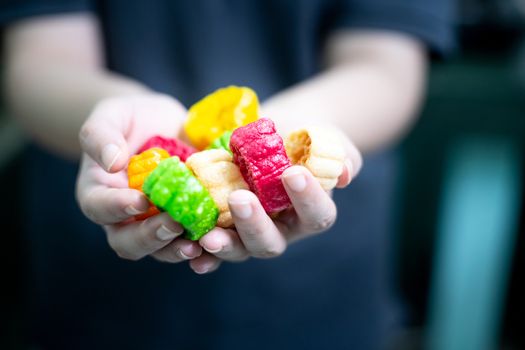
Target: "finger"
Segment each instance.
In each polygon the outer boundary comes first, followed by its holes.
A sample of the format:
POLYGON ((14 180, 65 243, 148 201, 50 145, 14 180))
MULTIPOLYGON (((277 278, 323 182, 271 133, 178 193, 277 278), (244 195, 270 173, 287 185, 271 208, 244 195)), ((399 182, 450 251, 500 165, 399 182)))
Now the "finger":
POLYGON ((164 247, 183 233, 183 228, 177 223, 172 220, 166 212, 149 218, 143 221, 139 221, 126 224, 106 226, 107 237, 109 245, 121 258, 132 260, 137 260, 158 250, 164 247))
POLYGON ((104 169, 108 172, 116 172, 124 169, 128 161, 129 153, 125 136, 128 126, 124 117, 126 114, 131 115, 131 111, 126 110, 123 106, 115 103, 110 100, 98 105, 92 114, 84 124, 81 129, 79 135, 80 144, 83 150, 104 169))
POLYGON ((308 170, 301 166, 292 166, 284 171, 282 177, 284 186, 292 202, 296 214, 299 220, 300 232, 307 233, 316 233, 324 231, 330 228, 334 223, 336 218, 337 212, 335 204, 308 170))
POLYGON ((238 234, 235 230, 216 227, 201 238, 199 242, 202 247, 209 253, 223 260, 232 261, 241 261, 245 260, 249 257, 249 253, 244 246, 238 234))
POLYGON ((100 185, 99 186, 91 187, 83 191, 79 191, 78 196, 78 201, 83 212, 89 219, 99 224, 106 225, 114 224, 120 222, 147 211, 150 206, 150 204, 145 195, 138 191, 132 189, 118 188, 110 188, 100 185))
POLYGON ((195 273, 199 274, 203 274, 210 273, 218 269, 221 263, 221 260, 215 256, 208 253, 204 253, 199 257, 190 261, 190 267, 195 273))
POLYGON ((202 254, 202 247, 196 242, 181 238, 177 238, 164 247, 157 251, 152 254, 153 257, 158 260, 164 262, 176 263, 182 261, 194 259, 198 257, 202 254))
POLYGON ((283 253, 286 248, 287 243, 285 238, 265 212, 257 198, 252 192, 245 190, 238 190, 231 193, 229 199, 229 205, 240 239, 249 253, 253 256, 263 258, 276 257, 283 253))

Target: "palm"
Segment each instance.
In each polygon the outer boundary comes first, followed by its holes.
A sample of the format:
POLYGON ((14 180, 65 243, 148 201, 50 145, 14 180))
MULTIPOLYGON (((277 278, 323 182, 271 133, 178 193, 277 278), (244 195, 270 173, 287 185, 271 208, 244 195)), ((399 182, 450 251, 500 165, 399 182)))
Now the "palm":
POLYGON ((180 138, 182 133, 182 121, 185 116, 183 110, 175 110, 171 108, 160 108, 153 111, 147 109, 141 110, 137 110, 135 114, 130 121, 130 126, 128 134, 126 136, 130 153, 134 154, 150 137, 158 135, 171 138, 175 137, 180 138))

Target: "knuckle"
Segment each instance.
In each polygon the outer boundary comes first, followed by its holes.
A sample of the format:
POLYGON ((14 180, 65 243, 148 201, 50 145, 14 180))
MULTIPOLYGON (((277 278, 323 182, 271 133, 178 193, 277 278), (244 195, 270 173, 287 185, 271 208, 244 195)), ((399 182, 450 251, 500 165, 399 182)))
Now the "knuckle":
POLYGON ((222 250, 214 256, 226 261, 237 262, 243 261, 249 258, 249 253, 240 249, 232 248, 233 249, 226 250, 222 250))
POLYGON ((243 262, 249 259, 251 257, 247 254, 243 254, 243 255, 233 258, 230 260, 228 261, 235 262, 243 262))
POLYGON ((259 251, 255 254, 254 254, 256 257, 264 259, 269 258, 274 258, 282 255, 286 249, 286 245, 282 244, 278 245, 265 247, 259 251))
POLYGON ((82 211, 84 210, 82 206, 83 206, 83 195, 81 187, 77 182, 75 190, 75 199, 76 203, 77 203, 82 211))
POLYGON ((158 239, 155 236, 151 231, 151 230, 146 231, 148 232, 138 234, 135 239, 135 243, 138 249, 142 251, 150 250, 150 249, 158 239))
POLYGON ((94 116, 98 115, 98 113, 108 110, 112 110, 118 107, 123 100, 124 98, 120 96, 113 96, 115 97, 110 97, 102 99, 95 104, 92 114, 92 116, 94 116))
POLYGON ((313 223, 311 225, 313 232, 323 232, 328 230, 334 225, 336 217, 335 215, 328 215, 330 216, 325 216, 320 218, 313 223))
POLYGON ((305 220, 306 225, 305 226, 310 233, 320 233, 328 230, 335 224, 337 216, 337 208, 335 204, 331 201, 328 206, 326 211, 323 211, 314 216, 312 216, 311 220, 305 220))
POLYGON ((169 107, 179 106, 180 103, 170 96, 165 94, 159 94, 154 97, 160 104, 163 104, 169 107))
POLYGON ((156 260, 163 263, 173 263, 178 262, 169 254, 162 254, 158 253, 156 254, 152 254, 152 257, 156 260))
POLYGON ((122 250, 115 250, 117 256, 125 260, 136 261, 140 260, 143 257, 139 255, 128 251, 122 250))
POLYGON ((319 205, 318 201, 316 201, 306 198, 302 199, 301 199, 298 204, 302 212, 311 213, 316 213, 318 210, 318 205, 319 205))
POLYGON ((175 254, 171 254, 169 255, 164 257, 163 260, 164 262, 171 263, 178 263, 184 260, 180 258, 180 257, 175 254))
POLYGON ((215 263, 215 265, 214 265, 209 269, 207 273, 211 273, 214 272, 219 269, 219 268, 221 264, 220 260, 219 262, 215 263))
POLYGON ((111 205, 108 204, 109 208, 107 210, 107 214, 110 214, 112 220, 116 222, 120 222, 130 217, 130 215, 125 211, 126 209, 127 203, 124 198, 117 196, 113 196, 115 197, 111 199, 111 205))
POLYGON ((77 195, 77 199, 79 204, 79 206, 83 214, 90 220, 98 224, 102 224, 101 223, 94 210, 93 203, 93 201, 94 191, 91 191, 86 194, 83 194, 79 191, 77 195))
POLYGON ((79 204, 80 208, 86 217, 95 223, 101 225, 105 223, 101 216, 100 211, 100 206, 99 195, 100 193, 98 189, 93 189, 85 193, 78 194, 80 199, 79 204))
POLYGON ((81 205, 80 207, 83 214, 91 221, 98 224, 100 223, 95 214, 91 211, 90 207, 89 207, 85 205, 81 205))
POLYGON ((223 253, 215 255, 222 260, 230 262, 242 262, 247 260, 252 256, 256 256, 253 254, 251 254, 247 251, 241 251, 235 252, 237 251, 233 251, 228 253, 222 254, 223 253))
POLYGON ((89 139, 93 134, 95 132, 95 128, 91 122, 87 120, 87 122, 83 124, 79 132, 79 139, 82 149, 86 150, 87 144, 89 139))
POLYGON ((156 255, 158 254, 154 254, 152 255, 151 255, 156 261, 164 263, 169 262, 169 261, 162 256, 156 255))
POLYGON ((124 249, 115 238, 115 235, 109 232, 107 234, 107 241, 111 249, 115 252, 118 257, 123 259, 125 260, 136 261, 143 257, 127 249, 124 249))
POLYGON ((134 243, 139 251, 150 251, 159 249, 166 245, 168 242, 163 240, 157 235, 158 225, 157 221, 153 220, 147 221, 147 220, 142 222, 140 226, 139 225, 137 229, 138 231, 136 235, 134 235, 134 243))

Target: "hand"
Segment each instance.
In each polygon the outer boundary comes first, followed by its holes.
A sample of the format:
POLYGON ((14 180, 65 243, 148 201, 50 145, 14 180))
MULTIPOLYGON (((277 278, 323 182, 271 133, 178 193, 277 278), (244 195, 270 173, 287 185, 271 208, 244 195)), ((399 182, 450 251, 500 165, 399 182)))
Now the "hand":
POLYGON ((134 154, 147 139, 155 135, 170 137, 181 137, 181 129, 186 113, 185 108, 172 98, 162 95, 146 95, 134 97, 120 97, 108 99, 99 103, 84 124, 80 132, 80 141, 83 153, 76 191, 77 200, 84 214, 93 221, 103 226, 110 246, 122 258, 136 260, 150 255, 159 260, 167 262, 178 262, 201 256, 202 249, 199 244, 179 237, 183 232, 183 228, 171 219, 167 213, 158 214, 143 221, 135 221, 133 217, 146 211, 149 206, 148 200, 141 192, 128 188, 126 168, 130 155, 134 154))
MULTIPOLYGON (((331 194, 324 191, 318 182, 306 168, 299 166, 292 166, 283 172, 282 177, 283 184, 293 204, 293 208, 281 213, 273 220, 266 214, 257 198, 251 191, 239 190, 232 193, 229 198, 229 205, 235 224, 235 229, 224 229, 216 227, 199 240, 205 251, 201 256, 190 261, 191 268, 198 273, 208 273, 217 269, 222 261, 243 261, 250 257, 269 258, 278 256, 284 252, 288 244, 327 230, 332 226, 336 219, 336 206, 331 198, 331 194)), ((344 136, 347 154, 344 170, 338 181, 337 188, 345 188, 359 171, 362 164, 362 159, 358 149, 344 136)))

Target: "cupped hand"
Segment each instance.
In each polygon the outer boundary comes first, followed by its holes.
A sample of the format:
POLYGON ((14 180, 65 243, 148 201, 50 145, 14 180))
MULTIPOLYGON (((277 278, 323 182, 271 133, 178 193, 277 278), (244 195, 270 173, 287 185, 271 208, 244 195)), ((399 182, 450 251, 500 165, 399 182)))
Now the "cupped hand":
MULTIPOLYGON (((128 188, 126 169, 130 156, 136 152, 148 138, 155 135, 183 138, 181 131, 186 113, 185 108, 172 98, 162 95, 145 96, 112 98, 100 102, 86 121, 80 132, 80 141, 83 153, 76 191, 78 202, 84 214, 94 222, 102 225, 107 234, 108 243, 119 256, 126 259, 137 260, 149 255, 161 261, 174 263, 189 260, 193 270, 198 273, 214 272, 222 261, 242 261, 250 257, 267 258, 281 255, 290 243, 327 230, 335 222, 337 210, 330 194, 323 190, 317 181, 307 169, 299 166, 290 167, 282 175, 283 184, 293 204, 293 208, 281 213, 275 218, 270 218, 264 211, 256 196, 251 192, 242 190, 231 193, 229 203, 236 229, 224 229, 216 227, 196 243, 182 238, 183 228, 165 213, 158 214, 143 221, 134 220, 134 216, 147 211, 150 203, 141 192, 128 188)), ((347 156, 343 172, 336 187, 342 188, 347 186, 360 169, 362 160, 359 151, 345 137, 347 156)))
POLYGON ((100 102, 86 121, 81 129, 79 137, 83 152, 80 170, 77 181, 76 194, 79 205, 85 215, 94 222, 103 226, 110 246, 121 258, 137 260, 148 255, 165 262, 178 262, 195 258, 201 255, 202 249, 199 244, 182 238, 183 228, 171 219, 167 213, 158 214, 142 221, 136 221, 133 216, 145 212, 149 206, 147 198, 139 191, 128 188, 126 169, 130 156, 136 152, 149 137, 156 135, 182 138, 181 131, 186 113, 185 108, 175 100, 166 95, 154 95, 109 98, 100 102))
MULTIPOLYGON (((235 224, 235 229, 224 229, 216 227, 200 239, 200 243, 204 250, 202 255, 190 261, 190 265, 194 271, 201 274, 211 272, 217 269, 222 261, 242 261, 251 257, 262 258, 269 258, 281 255, 286 249, 288 244, 328 230, 335 222, 337 214, 337 208, 331 197, 331 193, 327 193, 309 171, 301 166, 292 166, 284 171, 281 179, 294 207, 281 213, 273 219, 267 215, 257 198, 251 191, 239 190, 232 193, 229 198, 229 205, 235 224)), ((337 187, 342 188, 346 187, 359 171, 362 164, 362 159, 358 149, 343 135, 347 155, 343 172, 338 180, 337 187)))

